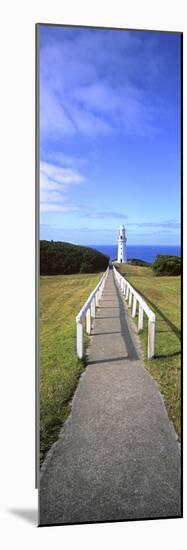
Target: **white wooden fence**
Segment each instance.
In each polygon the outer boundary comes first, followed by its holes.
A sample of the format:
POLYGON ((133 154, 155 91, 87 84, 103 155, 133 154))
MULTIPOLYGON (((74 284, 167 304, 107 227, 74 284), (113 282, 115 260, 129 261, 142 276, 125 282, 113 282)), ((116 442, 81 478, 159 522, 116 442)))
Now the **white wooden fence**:
POLYGON ((99 304, 99 301, 102 295, 103 290, 105 285, 109 270, 109 266, 98 284, 92 292, 80 311, 76 317, 76 336, 77 356, 81 359, 84 353, 83 330, 83 320, 86 315, 86 330, 87 334, 91 334, 91 318, 95 318, 96 312, 96 308, 99 304))
POLYGON ((133 319, 136 315, 137 305, 138 303, 138 329, 139 331, 143 329, 144 311, 148 318, 148 359, 151 359, 154 355, 155 332, 155 328, 156 316, 143 299, 127 280, 118 272, 114 266, 113 267, 114 275, 121 289, 121 290, 124 295, 125 299, 128 303, 129 308, 132 308, 132 315, 133 319))

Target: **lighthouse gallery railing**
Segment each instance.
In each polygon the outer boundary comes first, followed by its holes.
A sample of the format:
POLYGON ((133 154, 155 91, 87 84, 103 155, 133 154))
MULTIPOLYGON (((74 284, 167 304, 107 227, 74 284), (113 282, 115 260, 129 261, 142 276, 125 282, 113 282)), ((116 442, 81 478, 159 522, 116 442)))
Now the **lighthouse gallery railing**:
POLYGON ((136 315, 137 303, 139 304, 138 315, 138 331, 143 330, 143 313, 145 312, 148 318, 148 359, 151 359, 154 355, 155 332, 155 328, 156 316, 143 299, 127 280, 118 272, 114 266, 113 267, 114 275, 125 297, 126 302, 128 299, 128 305, 130 309, 132 306, 132 317, 134 318, 136 315))
POLYGON ((83 330, 83 320, 86 315, 86 330, 87 334, 91 334, 91 317, 95 318, 96 307, 99 305, 99 301, 101 297, 109 271, 109 266, 98 284, 92 292, 80 311, 76 317, 76 341, 77 355, 79 359, 83 358, 84 353, 83 330))

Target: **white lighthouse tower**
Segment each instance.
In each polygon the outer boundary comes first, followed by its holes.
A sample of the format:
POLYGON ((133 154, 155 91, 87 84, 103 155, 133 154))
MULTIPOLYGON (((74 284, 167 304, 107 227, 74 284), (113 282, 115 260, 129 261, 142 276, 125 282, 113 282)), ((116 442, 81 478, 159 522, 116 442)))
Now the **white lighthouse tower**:
POLYGON ((126 239, 125 229, 124 225, 120 225, 118 237, 118 263, 125 263, 127 262, 126 253, 126 245, 127 237, 126 239))

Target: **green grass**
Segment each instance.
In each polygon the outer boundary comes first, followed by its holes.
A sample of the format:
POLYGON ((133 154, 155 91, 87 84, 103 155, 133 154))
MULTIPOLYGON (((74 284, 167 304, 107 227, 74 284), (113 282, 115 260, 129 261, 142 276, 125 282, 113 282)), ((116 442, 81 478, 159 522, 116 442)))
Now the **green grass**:
MULTIPOLYGON (((180 332, 181 328, 180 323, 180 285, 181 281, 179 276, 172 276, 156 277, 153 273, 151 267, 142 267, 126 265, 118 266, 120 273, 126 277, 129 281, 145 299, 155 313, 156 317, 155 357, 148 361, 147 358, 147 317, 144 315, 145 324, 145 328, 140 334, 144 355, 145 365, 153 377, 158 383, 162 394, 164 398, 169 415, 173 422, 177 432, 180 438, 181 424, 181 389, 180 385, 181 377, 181 345, 180 332)), ((137 323, 137 316, 134 321, 137 323)))
MULTIPOLYGON (((76 336, 75 317, 94 288, 103 274, 99 273, 97 274, 66 275, 54 276, 43 276, 40 280, 40 447, 41 463, 53 443, 57 440, 60 429, 70 410, 70 400, 75 390, 80 375, 84 368, 84 360, 78 360, 76 354, 76 336)), ((85 348, 88 343, 88 337, 84 335, 85 348)))

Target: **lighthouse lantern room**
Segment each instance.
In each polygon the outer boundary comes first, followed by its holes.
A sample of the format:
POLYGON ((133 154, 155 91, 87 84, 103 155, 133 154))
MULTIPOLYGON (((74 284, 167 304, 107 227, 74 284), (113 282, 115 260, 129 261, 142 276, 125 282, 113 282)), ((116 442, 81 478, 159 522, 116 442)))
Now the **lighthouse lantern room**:
POLYGON ((125 229, 124 225, 121 225, 119 229, 118 240, 118 263, 125 263, 127 262, 126 253, 126 245, 127 237, 126 239, 125 229))

